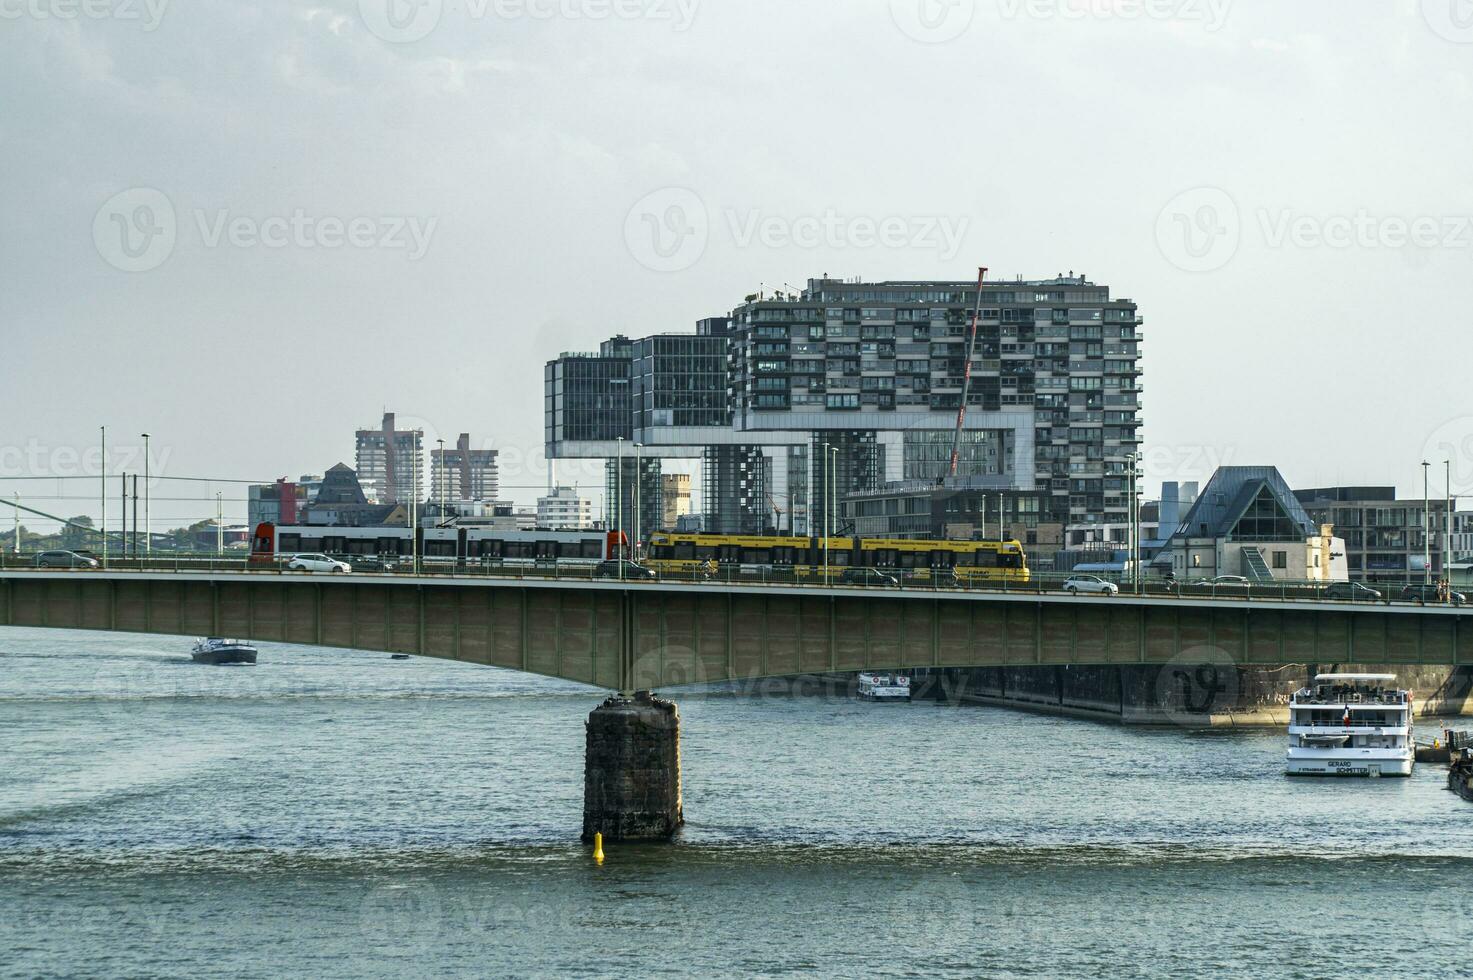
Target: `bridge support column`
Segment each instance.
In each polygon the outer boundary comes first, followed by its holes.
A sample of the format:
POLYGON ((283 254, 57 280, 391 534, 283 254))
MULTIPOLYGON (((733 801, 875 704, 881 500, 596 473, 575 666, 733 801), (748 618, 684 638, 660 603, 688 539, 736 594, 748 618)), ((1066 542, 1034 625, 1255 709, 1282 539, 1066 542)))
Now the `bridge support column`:
POLYGON ((680 776, 679 719, 677 705, 640 690, 633 697, 613 696, 592 711, 586 724, 585 793, 582 839, 589 842, 597 832, 607 840, 668 840, 683 822, 680 776))

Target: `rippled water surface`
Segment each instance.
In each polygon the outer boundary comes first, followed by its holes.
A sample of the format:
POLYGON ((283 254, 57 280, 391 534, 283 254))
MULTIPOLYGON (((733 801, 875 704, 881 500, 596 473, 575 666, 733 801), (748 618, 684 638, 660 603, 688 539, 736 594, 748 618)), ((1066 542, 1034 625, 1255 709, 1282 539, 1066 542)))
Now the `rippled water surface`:
POLYGON ((687 828, 673 845, 611 848, 601 868, 580 844, 583 720, 603 695, 589 688, 484 667, 265 643, 257 667, 205 667, 188 661, 188 640, 0 628, 0 976, 324 977, 743 973, 861 975, 1183 976, 1222 972, 1299 977, 1468 975, 1466 915, 1473 902, 1473 807, 1443 789, 1444 770, 1422 765, 1411 780, 1293 781, 1281 775, 1283 732, 1131 729, 978 707, 869 705, 834 696, 788 696, 757 691, 669 691, 681 707, 687 828))

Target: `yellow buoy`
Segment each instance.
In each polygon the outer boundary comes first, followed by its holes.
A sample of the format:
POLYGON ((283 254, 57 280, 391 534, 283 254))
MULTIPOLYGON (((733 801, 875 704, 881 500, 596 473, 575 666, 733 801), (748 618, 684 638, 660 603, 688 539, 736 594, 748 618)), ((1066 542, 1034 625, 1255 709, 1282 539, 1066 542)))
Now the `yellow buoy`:
POLYGON ((594 848, 593 857, 596 863, 601 864, 604 860, 604 853, 602 845, 602 836, 601 832, 596 832, 594 839, 594 848))

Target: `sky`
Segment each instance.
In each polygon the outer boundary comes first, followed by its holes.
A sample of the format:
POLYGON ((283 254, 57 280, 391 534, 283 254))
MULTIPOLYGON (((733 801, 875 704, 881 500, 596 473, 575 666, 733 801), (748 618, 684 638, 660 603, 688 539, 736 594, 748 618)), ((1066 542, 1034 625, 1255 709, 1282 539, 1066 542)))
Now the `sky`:
MULTIPOLYGON (((729 312, 746 295, 828 274, 865 280, 1004 278, 1080 273, 1139 303, 1144 320, 1145 483, 1206 478, 1217 464, 1277 464, 1294 487, 1389 483, 1420 496, 1425 458, 1438 494, 1448 458, 1454 492, 1473 494, 1473 331, 1473 0, 361 0, 237 3, 203 0, 0 0, 0 387, 0 494, 66 513, 96 513, 99 426, 109 428, 108 473, 142 469, 139 433, 150 432, 151 475, 266 481, 352 462, 354 432, 390 410, 436 437, 502 449, 505 494, 529 504, 547 479, 542 457, 542 363, 563 351, 592 349, 608 335, 692 330, 697 318, 729 312)), ((243 485, 154 481, 156 528, 214 516, 216 490, 243 520, 243 485)), ((592 488, 600 477, 587 468, 559 476, 592 488)))

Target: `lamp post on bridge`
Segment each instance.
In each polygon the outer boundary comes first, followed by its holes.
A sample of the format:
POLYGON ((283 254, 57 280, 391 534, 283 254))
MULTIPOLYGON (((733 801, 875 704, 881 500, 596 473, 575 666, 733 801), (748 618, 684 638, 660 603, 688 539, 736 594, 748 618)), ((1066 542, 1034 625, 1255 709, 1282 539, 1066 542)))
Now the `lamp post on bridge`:
POLYGON ((622 459, 622 449, 624 436, 616 436, 617 450, 616 481, 616 525, 615 529, 616 557, 618 564, 618 577, 622 581, 624 576, 625 544, 623 530, 622 459))
POLYGON ((1424 552, 1423 585, 1427 584, 1431 573, 1430 548, 1431 526, 1429 496, 1429 475, 1430 463, 1424 460, 1421 465, 1424 471, 1424 508, 1423 512, 1424 534, 1424 552))
POLYGON ((149 444, 150 434, 145 432, 140 435, 143 441, 145 471, 144 476, 144 518, 143 525, 145 552, 145 558, 151 558, 151 531, 150 508, 150 473, 149 444))

